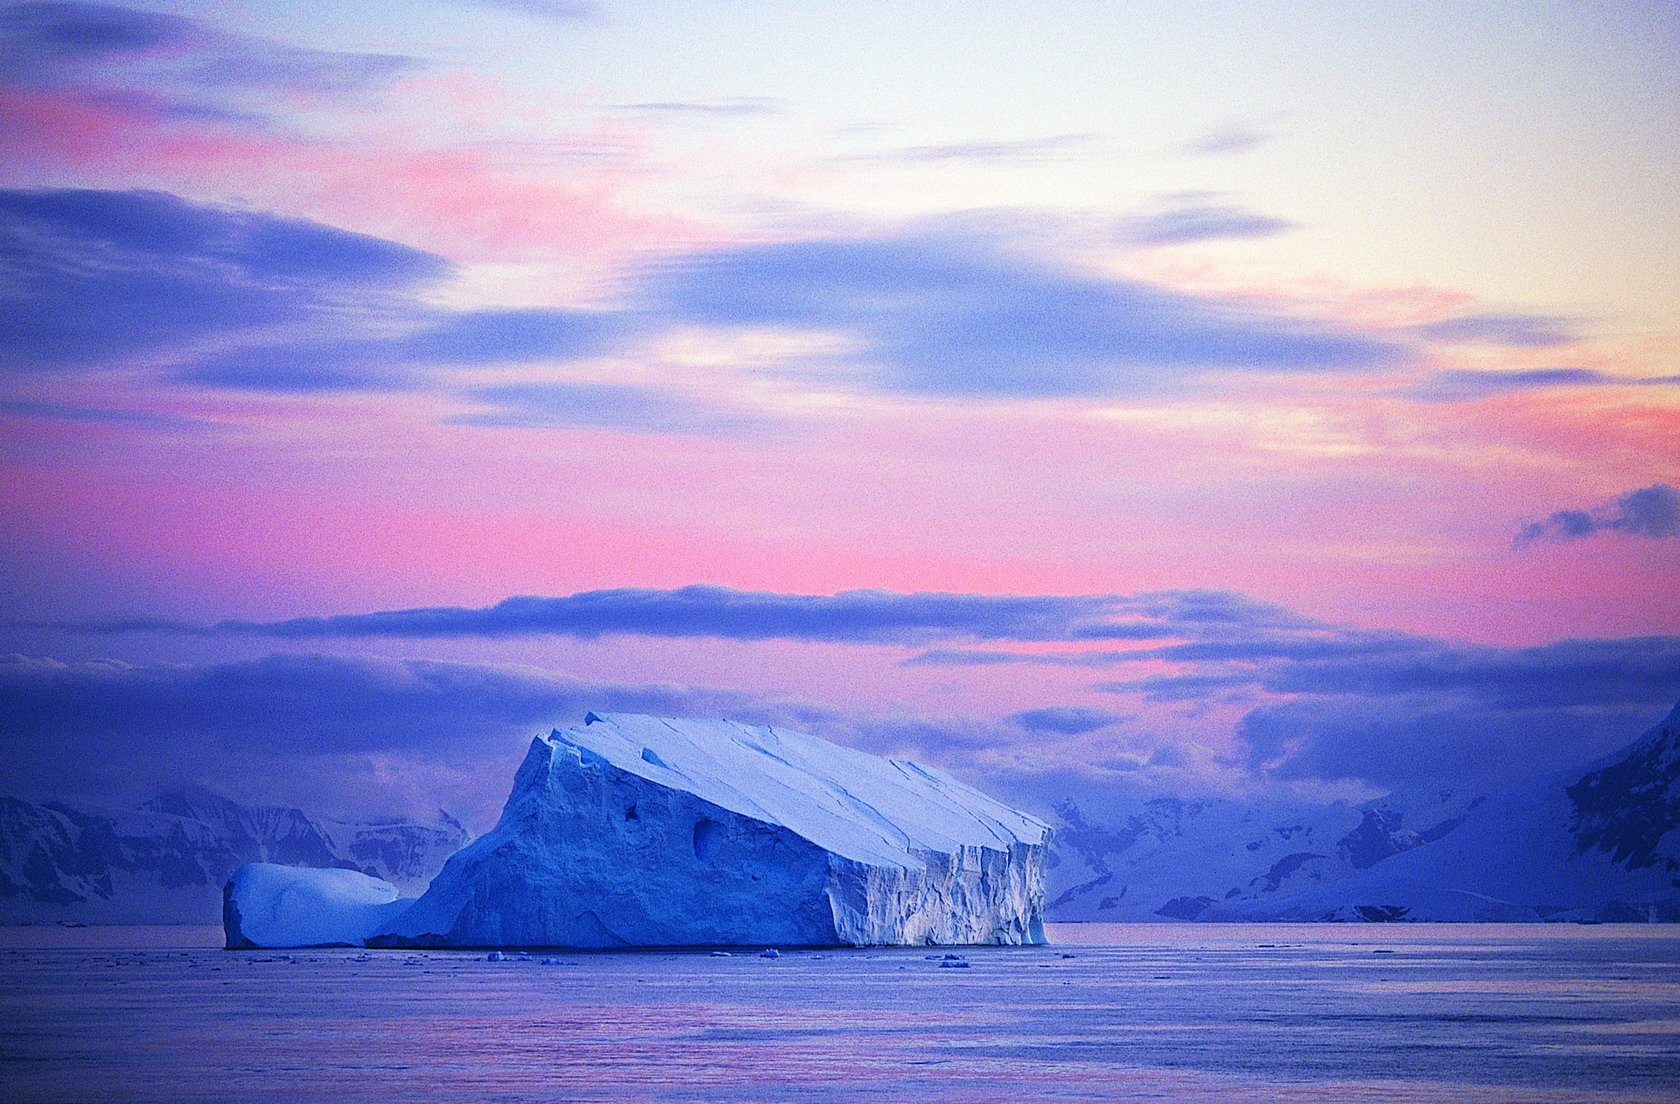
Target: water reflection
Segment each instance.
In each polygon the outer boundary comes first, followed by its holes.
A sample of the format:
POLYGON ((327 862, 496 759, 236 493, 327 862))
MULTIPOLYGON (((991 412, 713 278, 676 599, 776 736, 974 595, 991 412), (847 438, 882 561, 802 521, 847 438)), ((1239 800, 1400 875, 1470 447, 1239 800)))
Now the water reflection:
POLYGON ((1054 947, 966 949, 971 969, 942 969, 921 951, 788 952, 778 959, 698 954, 570 954, 492 962, 469 952, 226 952, 199 945, 203 935, 138 933, 126 943, 67 947, 20 946, 14 930, 0 956, 0 1098, 21 1101, 530 1101, 1287 1101, 1668 1102, 1680 1097, 1680 929, 1656 927, 1078 925, 1054 929, 1054 947))

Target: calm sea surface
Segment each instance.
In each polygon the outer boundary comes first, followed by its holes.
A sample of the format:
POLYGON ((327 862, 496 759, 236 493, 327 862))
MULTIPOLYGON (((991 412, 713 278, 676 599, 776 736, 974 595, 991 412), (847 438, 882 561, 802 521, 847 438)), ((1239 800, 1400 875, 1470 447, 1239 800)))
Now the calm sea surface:
POLYGON ((1054 925, 1052 947, 964 949, 967 968, 943 968, 922 949, 787 953, 776 959, 685 953, 558 954, 495 962, 469 952, 224 952, 217 929, 0 929, 0 1100, 17 1102, 564 1101, 1192 1101, 1680 1102, 1680 926, 1054 925))

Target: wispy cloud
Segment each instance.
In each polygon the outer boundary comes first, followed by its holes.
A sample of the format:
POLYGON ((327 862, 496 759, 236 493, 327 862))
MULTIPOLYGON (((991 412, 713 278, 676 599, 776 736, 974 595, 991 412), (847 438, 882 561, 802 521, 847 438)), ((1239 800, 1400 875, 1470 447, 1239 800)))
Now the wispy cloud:
POLYGON ((1236 155, 1252 151, 1274 140, 1274 135, 1251 124, 1235 121, 1228 121, 1206 129, 1177 147, 1178 152, 1196 156, 1208 157, 1236 155))
POLYGON ((25 399, 0 399, 0 413, 27 418, 135 426, 172 432, 198 432, 217 428, 217 422, 157 411, 100 407, 25 399))
POLYGON ((1056 640, 1107 627, 1126 604, 1109 597, 991 596, 934 593, 902 594, 884 591, 848 591, 829 597, 735 590, 716 586, 691 586, 673 590, 621 589, 586 592, 562 597, 515 597, 486 608, 438 607, 260 623, 231 621, 208 626, 153 621, 117 622, 81 626, 92 631, 166 631, 304 639, 359 637, 429 638, 558 635, 588 638, 618 633, 662 637, 717 637, 738 640, 780 639, 831 642, 910 644, 950 638, 1029 640, 1056 640))
POLYGON ((1182 700, 1186 692, 1199 695, 1219 687, 1361 700, 1469 696, 1485 707, 1514 711, 1655 703, 1680 695, 1680 637, 1664 636, 1601 640, 1568 640, 1548 645, 1523 648, 1468 644, 1415 634, 1340 630, 1303 649, 1275 639, 1234 640, 1211 649, 1196 643, 1138 652, 1130 660, 1172 659, 1193 664, 1185 675, 1145 675, 1104 683, 1111 692, 1141 693, 1159 700, 1182 700))
MULTIPOLYGON (((262 339, 183 360, 172 370, 176 380, 209 387, 288 393, 316 393, 342 391, 395 391, 444 386, 423 371, 430 367, 458 368, 576 360, 610 346, 618 322, 601 313, 558 309, 443 311, 410 302, 390 312, 392 321, 410 328, 400 335, 294 340, 269 343, 262 339)), ((473 402, 490 401, 469 387, 460 393, 473 402)))
POLYGON ((668 318, 718 325, 779 325, 850 334, 864 346, 856 366, 868 386, 927 395, 982 398, 1042 397, 1146 392, 1207 371, 1360 371, 1392 365, 1407 357, 1402 347, 1354 330, 1272 314, 1235 302, 1191 296, 1140 282, 1101 277, 1003 252, 996 244, 965 235, 910 234, 885 237, 815 240, 744 246, 689 255, 652 272, 644 291, 649 310, 668 318))
POLYGON ((632 102, 618 105, 618 110, 638 114, 672 117, 721 118, 759 116, 775 114, 783 110, 784 103, 777 98, 744 96, 709 100, 632 102))
MULTIPOLYGON (((484 138, 483 126, 460 127, 464 107, 518 113, 503 89, 460 72, 420 73, 426 62, 399 55, 322 50, 221 28, 212 14, 190 17, 99 3, 23 3, 0 8, 0 130, 5 132, 8 163, 33 169, 22 179, 138 181, 200 195, 232 196, 411 239, 418 230, 427 242, 460 257, 528 257, 535 250, 594 256, 627 244, 694 230, 679 216, 632 214, 619 206, 630 127, 597 128, 598 141, 525 139, 499 125, 488 140, 462 140, 464 130, 484 138), (390 118, 390 126, 366 126, 373 115, 390 118), (560 172, 552 164, 557 155, 570 159, 560 172), (531 163, 539 146, 546 164, 531 163)), ((573 5, 532 3, 521 10, 559 17, 580 13, 573 5)))
MULTIPOLYGON (((154 619, 80 624, 68 628, 96 632, 175 633, 299 641, 625 635, 746 642, 773 640, 895 649, 940 641, 974 641, 973 656, 994 655, 1006 662, 1101 663, 1111 676, 1091 688, 1133 703, 1151 728, 1167 715, 1218 710, 1236 715, 1237 767, 1260 778, 1346 780, 1387 788, 1440 778, 1485 782, 1569 767, 1615 748, 1680 696, 1680 636, 1654 636, 1509 647, 1334 625, 1228 592, 1186 591, 1117 596, 996 596, 856 591, 829 597, 686 586, 677 590, 602 590, 557 598, 515 598, 484 608, 429 608, 287 620, 196 625, 154 619), (1120 636, 1136 639, 1136 647, 1086 652, 1088 644, 1120 636)), ((993 721, 869 717, 842 709, 648 689, 588 687, 552 676, 439 664, 326 659, 290 656, 194 670, 18 667, 13 691, 0 676, 0 721, 31 732, 48 718, 101 718, 112 734, 133 721, 231 731, 278 701, 305 701, 279 722, 298 748, 445 739, 447 733, 506 733, 551 711, 607 706, 745 716, 816 729, 879 750, 918 748, 935 755, 1082 738, 1132 718, 1130 713, 1078 704, 1021 710, 993 721), (122 707, 102 704, 106 683, 124 686, 122 707), (236 691, 237 703, 205 710, 200 697, 213 703, 236 691)))
MULTIPOLYGON (((613 346, 632 322, 623 316, 564 309, 445 310, 425 303, 423 293, 457 271, 451 263, 434 254, 312 222, 228 207, 192 203, 165 193, 48 189, 0 191, 0 349, 14 372, 38 377, 146 365, 163 378, 198 387, 295 394, 462 388, 470 402, 556 412, 559 393, 474 390, 439 376, 442 370, 574 360, 613 346)), ((679 418, 679 399, 650 394, 633 410, 633 389, 623 388, 618 407, 631 426, 646 425, 654 402, 667 404, 667 422, 679 418)), ((11 413, 42 418, 93 417, 70 404, 11 399, 11 413)), ((605 394, 595 394, 589 408, 598 422, 613 412, 605 394)))
POLYGON ((282 325, 342 318, 347 309, 377 317, 426 284, 452 272, 452 266, 436 256, 383 240, 295 219, 188 203, 166 193, 59 190, 0 190, 0 303, 7 320, 0 324, 0 348, 17 371, 47 371, 98 366, 282 325))
POLYGON ((589 21, 600 16, 599 6, 586 0, 461 0, 472 6, 506 11, 541 19, 563 22, 589 21))
POLYGON ((1090 147, 1095 140, 1094 134, 1070 133, 1023 139, 961 142, 904 146, 869 154, 858 155, 857 159, 918 164, 945 162, 1028 163, 1064 159, 1090 147))
MULTIPOLYGON (((1037 666, 1110 668, 1127 657, 1123 652, 1109 650, 1085 650, 1073 652, 1047 652, 970 648, 937 648, 921 652, 902 661, 902 665, 908 667, 986 667, 1016 665, 1037 666)), ((1136 629, 1137 639, 1157 639, 1181 635, 1181 631, 1170 624, 1140 626, 1136 629)))
MULTIPOLYGON (((977 233, 924 233, 737 246, 687 254, 636 274, 627 308, 589 312, 562 309, 446 311, 423 302, 422 291, 455 273, 448 260, 419 250, 311 222, 181 200, 164 192, 0 191, 0 289, 12 321, 0 331, 0 345, 24 368, 37 371, 120 365, 142 355, 172 366, 176 380, 201 386, 283 392, 378 391, 428 386, 423 368, 564 361, 623 350, 636 339, 692 324, 745 327, 770 325, 845 335, 859 351, 828 361, 835 382, 886 391, 969 399, 1119 394, 1160 389, 1207 372, 1363 371, 1405 358, 1405 348, 1364 333, 1026 258, 977 233)), ((653 411, 654 395, 585 390, 560 380, 555 388, 477 392, 468 398, 540 419, 542 408, 621 408, 633 424, 674 424, 675 410, 653 411)), ((698 423, 717 414, 696 409, 685 416, 698 423)))
POLYGON ((493 760, 554 725, 576 723, 588 709, 757 719, 771 704, 750 695, 669 685, 598 684, 524 667, 331 656, 272 655, 258 659, 206 664, 65 663, 15 656, 0 658, 0 751, 7 755, 10 784, 49 793, 82 787, 106 790, 153 781, 174 784, 215 764, 226 774, 271 771, 278 762, 295 767, 318 756, 391 755, 434 761, 452 759, 464 766, 493 760))
POLYGON ((1450 370, 1435 373, 1407 392, 1408 397, 1431 402, 1457 402, 1472 401, 1513 393, 1562 387, 1593 386, 1615 386, 1645 382, 1612 376, 1597 370, 1584 368, 1544 368, 1506 371, 1478 370, 1450 370))
POLYGON ((1135 215, 1121 220, 1119 230, 1123 240, 1137 246, 1174 245, 1216 240, 1247 239, 1273 236, 1298 228, 1299 224, 1287 219, 1267 215, 1236 205, 1202 201, 1177 203, 1154 213, 1135 215))
POLYGON ((1545 348, 1567 344, 1579 339, 1570 319, 1547 315, 1511 313, 1475 313, 1440 320, 1415 327, 1415 332, 1428 340, 1447 343, 1479 343, 1521 348, 1545 348))
POLYGON ((1138 653, 1133 659, 1176 659, 1183 664, 1176 673, 1139 675, 1102 684, 1112 692, 1168 703, 1231 702, 1246 707, 1236 734, 1248 768, 1284 779, 1356 780, 1382 788, 1452 780, 1494 785, 1514 777, 1570 769, 1621 744, 1680 694, 1680 637, 1662 636, 1605 640, 1570 640, 1529 648, 1474 645, 1411 634, 1341 630, 1300 648, 1273 639, 1235 640, 1213 648, 1194 643, 1138 653))
POLYGON ((1523 526, 1515 538, 1514 547, 1519 550, 1539 542, 1567 542, 1610 534, 1656 539, 1680 537, 1680 491, 1671 485, 1659 483, 1623 494, 1613 500, 1588 509, 1566 509, 1555 512, 1542 521, 1533 522, 1523 526))
POLYGON ((162 99, 178 116, 208 115, 224 120, 261 120, 259 112, 229 106, 225 97, 246 93, 280 93, 338 97, 366 92, 420 67, 415 59, 403 56, 318 50, 220 30, 193 19, 164 12, 66 0, 62 2, 19 3, 0 9, 0 81, 46 88, 79 86, 162 99))
POLYGON ((1048 707, 1017 712, 1006 718, 1030 732, 1070 736, 1080 735, 1111 726, 1125 719, 1124 715, 1108 711, 1081 707, 1048 707))
POLYGON ((1024 730, 1015 724, 972 717, 936 717, 853 711, 698 685, 597 683, 521 666, 319 655, 273 655, 247 660, 194 664, 67 663, 15 655, 0 657, 0 753, 9 765, 1 792, 59 796, 76 790, 104 794, 178 784, 185 778, 243 784, 272 775, 312 777, 316 800, 331 802, 347 789, 386 785, 397 764, 478 793, 430 794, 433 809, 440 800, 484 806, 504 795, 507 776, 484 765, 510 760, 535 735, 580 722, 588 710, 722 718, 810 731, 864 749, 944 764, 1021 742, 1024 730))
POLYGON ((553 381, 493 385, 460 390, 459 397, 487 409, 452 416, 453 424, 513 428, 538 428, 566 426, 608 428, 651 433, 708 436, 736 436, 765 426, 766 418, 685 397, 666 390, 636 385, 553 381))

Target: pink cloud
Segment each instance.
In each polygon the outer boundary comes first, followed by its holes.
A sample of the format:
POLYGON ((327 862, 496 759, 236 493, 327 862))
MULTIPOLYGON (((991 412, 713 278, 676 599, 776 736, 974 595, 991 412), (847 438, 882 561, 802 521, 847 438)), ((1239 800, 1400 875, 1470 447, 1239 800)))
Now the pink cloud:
POLYGON ((1242 261, 1192 250, 1155 252, 1127 256, 1124 269, 1134 277, 1170 286, 1187 293, 1242 300, 1319 319, 1380 330, 1425 324, 1449 318, 1475 307, 1478 300, 1466 291, 1423 284, 1373 287, 1330 274, 1304 274, 1270 261, 1242 261))
POLYGON ((468 260, 527 260, 562 256, 601 257, 654 244, 702 240, 716 233, 683 216, 633 210, 627 198, 634 175, 620 166, 574 167, 562 176, 551 167, 528 169, 505 163, 495 146, 408 146, 394 142, 311 139, 279 131, 250 130, 209 121, 169 119, 161 109, 129 98, 119 102, 92 95, 0 87, 0 129, 5 133, 3 153, 15 177, 23 169, 72 174, 90 184, 157 187, 201 198, 239 197, 272 210, 314 218, 468 260))
POLYGON ((24 165, 56 166, 62 163, 92 162, 115 148, 130 125, 131 113, 80 96, 0 85, 0 152, 12 173, 24 165))
POLYGON ((166 612, 186 600, 205 616, 265 617, 436 604, 485 605, 512 594, 706 582, 803 594, 861 587, 1001 593, 1102 593, 1176 587, 1229 587, 1334 621, 1529 644, 1564 636, 1664 631, 1680 613, 1673 542, 1584 542, 1514 558, 1509 543, 1522 517, 1651 482, 1680 454, 1680 414, 1657 403, 1612 411, 1604 423, 1556 398, 1528 394, 1470 406, 1417 407, 1392 398, 1348 396, 1333 411, 1368 449, 1305 455, 1277 449, 1239 422, 1100 421, 1060 403, 1013 411, 892 407, 773 441, 671 439, 594 429, 508 430, 440 425, 441 400, 425 396, 344 401, 288 400, 196 410, 247 428, 215 435, 145 436, 133 427, 30 422, 7 427, 7 438, 52 464, 0 467, 0 505, 11 523, 13 549, 78 565, 82 586, 157 595, 140 606, 166 612))

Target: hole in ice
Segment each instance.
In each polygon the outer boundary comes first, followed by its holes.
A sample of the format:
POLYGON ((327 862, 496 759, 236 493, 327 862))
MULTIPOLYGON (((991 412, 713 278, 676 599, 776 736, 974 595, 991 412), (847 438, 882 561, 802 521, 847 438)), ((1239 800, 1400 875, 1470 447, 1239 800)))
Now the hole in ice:
POLYGON ((692 840, 693 849, 697 858, 703 862, 709 861, 721 842, 721 826, 710 818, 702 817, 695 823, 692 840))
POLYGON ((636 804, 632 803, 625 809, 624 818, 627 821, 634 821, 639 819, 638 809, 636 804))

